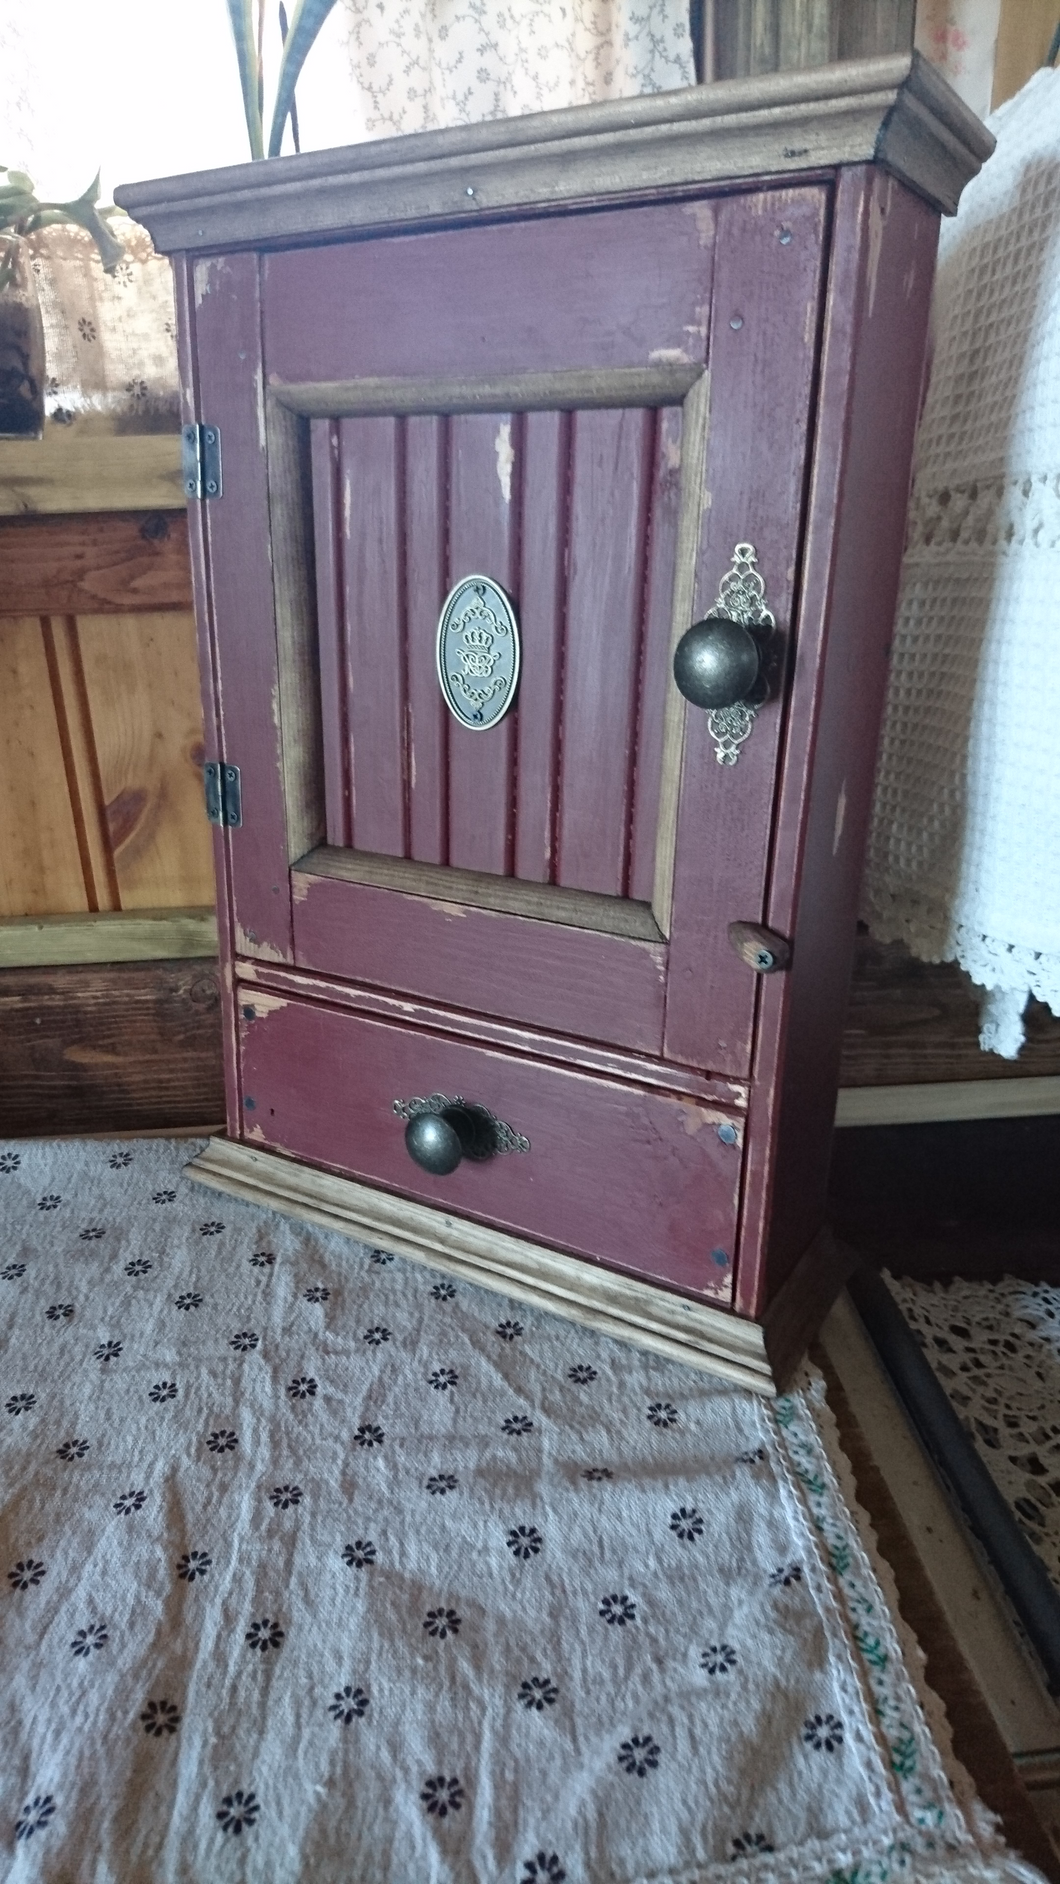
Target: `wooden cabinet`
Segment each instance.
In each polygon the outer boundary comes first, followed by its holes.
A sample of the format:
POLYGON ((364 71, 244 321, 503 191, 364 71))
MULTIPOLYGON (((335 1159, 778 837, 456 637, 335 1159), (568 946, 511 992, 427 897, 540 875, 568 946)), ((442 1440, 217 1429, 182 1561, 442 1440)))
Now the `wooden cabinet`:
POLYGON ((991 140, 923 61, 900 57, 732 83, 128 188, 120 198, 176 260, 187 419, 220 433, 223 493, 191 506, 209 746, 241 775, 242 822, 215 834, 227 995, 229 1139, 203 1154, 198 1175, 408 1249, 769 1390, 793 1362, 844 1273, 822 1218, 860 864, 897 578, 938 226, 991 140), (691 705, 674 682, 674 648, 705 618, 694 651, 715 691, 691 705))

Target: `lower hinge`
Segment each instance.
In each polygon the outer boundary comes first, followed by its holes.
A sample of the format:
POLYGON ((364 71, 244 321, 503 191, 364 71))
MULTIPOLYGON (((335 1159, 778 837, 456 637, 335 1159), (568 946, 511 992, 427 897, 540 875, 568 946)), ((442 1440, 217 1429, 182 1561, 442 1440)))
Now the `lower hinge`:
POLYGON ((216 425, 193 423, 182 427, 182 483, 186 497, 200 499, 214 498, 222 496, 222 474, 220 432, 216 425))
POLYGON ((241 786, 239 767, 220 761, 207 761, 204 766, 204 782, 207 816, 210 823, 230 827, 242 826, 241 786))

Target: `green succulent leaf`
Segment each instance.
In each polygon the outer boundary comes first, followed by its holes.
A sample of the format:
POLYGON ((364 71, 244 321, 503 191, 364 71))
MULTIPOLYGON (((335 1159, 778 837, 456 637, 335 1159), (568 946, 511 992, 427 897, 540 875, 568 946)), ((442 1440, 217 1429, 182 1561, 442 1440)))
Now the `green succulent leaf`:
POLYGON ((261 81, 252 0, 226 0, 235 45, 247 127, 252 158, 258 159, 264 156, 261 102, 261 81))
MULTIPOLYGON (((292 106, 296 84, 307 56, 336 0, 298 0, 284 47, 279 73, 270 133, 268 153, 270 157, 279 155, 286 122, 292 106)), ((237 0, 228 0, 231 10, 237 0)))
POLYGON ((96 177, 79 198, 69 202, 42 206, 49 215, 49 220, 68 220, 86 229, 96 242, 105 272, 113 272, 124 256, 123 246, 107 227, 97 208, 100 179, 98 171, 96 177))

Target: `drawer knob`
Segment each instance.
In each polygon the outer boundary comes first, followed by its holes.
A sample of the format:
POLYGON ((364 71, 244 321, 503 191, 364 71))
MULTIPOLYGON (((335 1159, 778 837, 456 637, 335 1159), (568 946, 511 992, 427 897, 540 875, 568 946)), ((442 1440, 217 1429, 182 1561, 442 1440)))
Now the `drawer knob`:
POLYGON ((449 1099, 441 1093, 428 1097, 393 1101, 393 1112, 406 1120, 405 1144, 410 1156, 421 1168, 434 1175, 449 1175, 465 1158, 482 1163, 500 1153, 528 1152, 531 1144, 526 1137, 495 1117, 488 1109, 457 1096, 449 1099))
POLYGON ((747 626, 720 614, 712 614, 691 626, 681 638, 674 653, 673 670, 678 689, 691 704, 705 710, 731 707, 747 700, 754 690, 760 675, 760 650, 758 641, 747 626))

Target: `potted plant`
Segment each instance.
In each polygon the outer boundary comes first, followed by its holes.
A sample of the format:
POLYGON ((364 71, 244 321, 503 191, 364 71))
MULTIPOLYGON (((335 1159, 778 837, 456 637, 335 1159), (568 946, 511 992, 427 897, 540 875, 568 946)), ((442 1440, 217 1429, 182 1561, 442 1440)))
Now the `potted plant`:
POLYGON ((39 438, 43 433, 44 409, 45 353, 43 325, 25 239, 37 230, 59 223, 76 223, 93 235, 105 270, 112 271, 123 256, 123 247, 107 226, 98 209, 99 174, 80 198, 65 202, 43 202, 37 197, 32 180, 23 172, 0 166, 0 437, 39 438))
POLYGON ((226 0, 236 48, 251 155, 255 159, 279 155, 287 118, 291 116, 297 149, 298 142, 294 100, 295 87, 302 65, 336 0, 298 0, 288 29, 285 5, 279 5, 280 30, 283 43, 267 151, 264 142, 264 77, 262 52, 265 0, 226 0))

